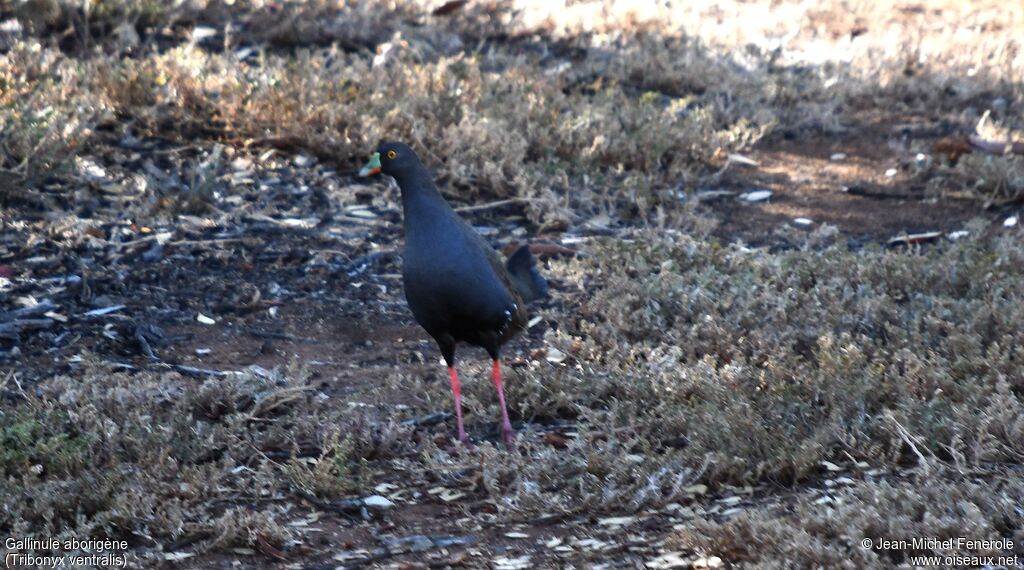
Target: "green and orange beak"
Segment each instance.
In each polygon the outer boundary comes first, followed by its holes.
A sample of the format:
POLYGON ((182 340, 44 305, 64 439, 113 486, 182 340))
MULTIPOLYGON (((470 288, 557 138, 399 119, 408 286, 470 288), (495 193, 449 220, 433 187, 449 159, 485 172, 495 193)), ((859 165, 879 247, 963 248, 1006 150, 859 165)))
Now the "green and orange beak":
POLYGON ((371 157, 370 161, 359 171, 359 176, 366 177, 377 175, 381 172, 380 154, 376 151, 371 157))

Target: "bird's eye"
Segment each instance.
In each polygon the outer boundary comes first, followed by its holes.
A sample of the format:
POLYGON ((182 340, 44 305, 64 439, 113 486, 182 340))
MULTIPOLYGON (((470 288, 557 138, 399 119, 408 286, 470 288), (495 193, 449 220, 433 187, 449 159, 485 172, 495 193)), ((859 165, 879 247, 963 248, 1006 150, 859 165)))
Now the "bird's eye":
POLYGON ((397 152, 393 150, 391 150, 387 152, 387 158, 392 160, 396 158, 397 154, 397 152))

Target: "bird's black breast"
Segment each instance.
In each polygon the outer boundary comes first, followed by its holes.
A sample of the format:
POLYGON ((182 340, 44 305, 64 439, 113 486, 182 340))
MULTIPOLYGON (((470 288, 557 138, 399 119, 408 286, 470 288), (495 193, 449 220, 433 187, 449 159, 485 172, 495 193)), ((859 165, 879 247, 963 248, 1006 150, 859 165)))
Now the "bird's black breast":
POLYGON ((501 340, 519 308, 512 294, 495 271, 476 237, 465 232, 474 230, 448 227, 441 231, 433 231, 435 239, 423 240, 408 236, 403 261, 403 276, 407 301, 417 321, 433 336, 449 335, 458 340, 485 346, 492 344, 492 337, 501 340))

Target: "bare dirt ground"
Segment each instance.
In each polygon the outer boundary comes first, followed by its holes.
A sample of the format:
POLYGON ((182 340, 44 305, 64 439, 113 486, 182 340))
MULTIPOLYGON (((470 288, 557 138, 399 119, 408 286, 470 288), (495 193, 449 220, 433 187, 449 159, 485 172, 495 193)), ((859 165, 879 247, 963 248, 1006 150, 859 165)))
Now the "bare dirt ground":
POLYGON ((722 208, 714 212, 723 218, 721 237, 736 237, 756 243, 766 243, 778 227, 797 218, 806 218, 815 223, 826 223, 837 227, 844 236, 866 242, 885 243, 903 233, 914 234, 933 231, 950 232, 960 230, 972 217, 987 216, 996 220, 1002 212, 981 212, 975 202, 951 197, 941 200, 926 195, 920 186, 915 186, 899 168, 908 153, 892 148, 899 143, 899 132, 863 132, 851 137, 778 142, 756 147, 752 155, 762 166, 750 174, 750 184, 772 190, 771 203, 737 212, 722 208), (884 174, 893 168, 898 172, 890 178, 884 174), (831 158, 837 155, 844 155, 840 161, 831 158))
MULTIPOLYGON (((168 24, 151 39, 158 62, 129 68, 159 95, 132 91, 93 115, 88 149, 74 151, 69 170, 4 165, 5 181, 0 256, 5 318, 27 309, 25 326, 0 335, 0 435, 9 452, 0 454, 10 512, 0 519, 0 535, 83 533, 128 538, 139 565, 166 568, 706 567, 808 564, 888 567, 908 563, 908 551, 860 552, 853 537, 908 527, 1010 536, 1021 549, 1019 408, 1023 385, 1011 376, 1019 358, 998 352, 1014 339, 982 301, 962 310, 945 296, 915 313, 910 288, 891 284, 896 310, 871 298, 857 315, 864 322, 814 332, 815 323, 790 323, 798 340, 780 346, 778 360, 746 335, 794 284, 778 284, 747 314, 717 313, 740 329, 717 340, 698 323, 711 323, 713 310, 652 325, 623 324, 622 345, 601 346, 600 293, 636 280, 655 301, 635 310, 654 314, 707 281, 718 251, 764 250, 768 266, 790 263, 822 282, 816 257, 893 250, 862 261, 917 269, 953 246, 954 231, 1013 243, 1017 229, 1002 223, 1018 210, 1012 156, 957 168, 933 148, 946 137, 972 132, 978 118, 962 109, 1012 92, 1015 78, 932 104, 930 86, 860 87, 883 103, 868 121, 855 103, 803 121, 777 119, 760 139, 733 125, 758 123, 739 101, 794 114, 777 93, 711 95, 703 72, 741 66, 741 46, 711 64, 674 44, 627 69, 594 74, 588 65, 633 53, 630 40, 585 49, 561 38, 557 20, 531 36, 506 22, 439 24, 402 3, 392 6, 402 27, 361 6, 356 21, 377 34, 307 24, 342 9, 329 3, 282 31, 252 32, 285 6, 255 6, 242 28, 285 62, 238 56, 282 75, 266 93, 236 91, 215 81, 221 47, 207 44, 169 56, 185 35, 218 21, 208 12, 168 24), (395 185, 357 180, 351 171, 379 133, 348 114, 387 91, 344 78, 322 92, 315 71, 341 59, 368 76, 393 48, 407 68, 447 56, 445 67, 424 73, 437 109, 417 100, 399 101, 386 124, 429 152, 443 190, 497 248, 521 239, 571 248, 541 259, 553 296, 532 309, 540 319, 504 350, 519 448, 501 449, 483 353, 460 349, 473 451, 451 447, 450 393, 436 348, 406 309, 401 288, 401 214, 395 185), (845 428, 794 452, 761 432, 750 434, 751 456, 685 456, 714 436, 664 415, 615 421, 637 378, 654 377, 658 358, 685 372, 686 383, 706 372, 736 394, 792 393, 845 428), (523 99, 548 97, 541 110, 587 100, 594 117, 628 99, 638 150, 616 140, 601 149, 593 134, 611 125, 558 127, 557 148, 545 156, 522 144, 523 172, 479 159, 516 146, 500 136, 472 131, 498 116, 471 112, 509 103, 445 89, 454 76, 479 93, 487 45, 523 99), (949 407, 996 409, 998 421, 970 431, 998 450, 974 457, 957 446, 967 437, 946 425, 939 393, 965 394, 985 368, 962 360, 928 369, 929 352, 979 354, 957 327, 977 332, 999 370, 998 400, 955 400, 949 407), (671 266, 680 256, 612 267, 580 265, 653 239, 650 233, 690 233, 708 247, 709 268, 671 266), (681 150, 689 137, 651 160, 664 116, 641 103, 650 93, 676 116, 702 122, 689 98, 714 100, 720 115, 694 129, 700 150, 681 150), (801 392, 801 372, 785 373, 790 359, 854 387, 862 380, 899 393, 873 410, 874 401, 844 407, 823 388, 801 392), (890 518, 839 531, 808 513, 823 505, 841 519, 868 504, 888 505, 890 518), (900 353, 895 322, 935 306, 932 338, 900 353), (934 504, 952 488, 983 508, 950 514, 934 504), (427 135, 413 125, 450 107, 466 115, 427 135), (615 477, 652 481, 598 498, 590 490, 615 477), (530 84, 568 62, 578 75, 529 92, 530 84), (310 98, 293 112, 286 84, 299 76, 310 98), (687 286, 661 290, 643 280, 653 274, 687 286), (558 470, 562 450, 587 466, 558 470), (938 231, 908 248, 892 239, 938 231), (770 189, 771 199, 747 203, 741 194, 770 189), (904 417, 901 397, 927 408, 904 417), (305 48, 340 45, 342 52, 312 55, 305 48), (360 506, 359 500, 380 495, 388 507, 360 506), (594 502, 582 511, 563 501, 566 496, 594 502), (758 140, 731 145, 725 130, 758 140), (484 60, 469 65, 452 54, 466 51, 484 60), (790 553, 786 541, 798 542, 812 554, 790 553), (680 355, 689 345, 709 348, 699 356, 680 355), (517 478, 533 462, 548 471, 517 478), (621 89, 601 100, 605 81, 621 89), (1012 173, 993 187, 991 172, 1012 173)), ((788 50, 803 58, 822 42, 853 42, 885 10, 872 4, 856 16, 834 7, 810 14, 788 50)), ((928 41, 927 14, 949 19, 947 2, 923 3, 897 9, 885 29, 915 29, 928 41)), ((706 9, 706 27, 692 32, 711 46, 731 35, 728 13, 770 9, 740 2, 706 9)), ((961 273, 1001 277, 1017 259, 1003 250, 965 260, 961 273)), ((798 423, 764 412, 766 431, 800 430, 798 423)), ((770 60, 792 80, 811 64, 770 60)), ((527 132, 549 116, 529 106, 521 128, 527 132)), ((74 34, 39 38, 73 54, 74 34)), ((1009 118, 982 134, 1013 137, 1016 123, 1009 118)), ((532 5, 517 26, 544 20, 544 11, 532 5)), ((968 296, 977 280, 964 279, 948 297, 968 296)), ((429 10, 477 10, 473 2, 431 6, 429 10)), ((837 286, 829 298, 844 312, 847 292, 837 286)))
MULTIPOLYGON (((429 438, 446 447, 452 430, 447 379, 433 343, 404 307, 399 276, 401 233, 396 211, 384 211, 380 223, 352 233, 345 225, 316 229, 317 235, 359 234, 342 243, 275 229, 271 238, 218 244, 219 238, 196 235, 163 249, 163 261, 129 263, 114 286, 98 275, 90 286, 106 306, 125 303, 125 308, 99 319, 74 319, 65 332, 72 340, 30 336, 3 368, 5 378, 18 378, 18 390, 9 383, 5 395, 11 398, 54 375, 76 373, 76 355, 86 353, 119 367, 165 370, 174 366, 194 382, 221 371, 266 370, 303 366, 310 371, 312 385, 336 407, 371 405, 389 408, 400 422, 418 419, 402 409, 433 409, 437 417, 406 437, 429 438), (158 362, 147 359, 135 336, 140 327, 157 327, 150 344, 158 362), (388 378, 418 376, 430 393, 411 393, 388 378), (273 283, 291 290, 272 300, 254 298, 255 292, 274 289, 273 283), (345 261, 318 267, 316 254, 325 248, 345 261), (363 254, 367 240, 389 254, 367 260, 363 254), (217 316, 216 325, 196 323, 197 313, 217 316)), ((795 496, 819 496, 828 477, 803 481, 799 487, 765 484, 754 487, 722 488, 705 498, 699 488, 685 507, 613 517, 524 516, 520 522, 487 523, 497 508, 475 478, 386 471, 373 472, 374 488, 397 501, 396 507, 363 519, 360 515, 332 513, 329 508, 296 498, 286 511, 289 522, 305 533, 302 545, 277 554, 276 547, 244 547, 163 564, 167 567, 194 568, 287 566, 307 569, 385 565, 404 568, 499 565, 537 567, 582 560, 629 567, 656 560, 668 567, 703 564, 701 556, 666 548, 665 541, 697 513, 712 518, 743 508, 785 511, 795 496)), ((801 217, 836 226, 853 247, 884 245, 899 234, 926 231, 955 232, 976 216, 1001 221, 1004 212, 980 210, 975 200, 935 200, 880 174, 899 163, 889 146, 876 144, 886 133, 872 133, 851 144, 850 137, 797 142, 779 141, 755 146, 748 155, 761 165, 743 168, 738 188, 769 188, 774 194, 769 203, 743 204, 729 198, 701 206, 701 214, 720 221, 713 234, 719 239, 770 247, 792 247, 795 238, 780 230, 801 217), (865 189, 864 195, 842 190, 854 186, 865 189), (839 163, 829 158, 840 151, 847 157, 839 163)), ((543 332, 557 321, 560 310, 540 309, 546 319, 506 349, 506 365, 524 365, 544 349, 543 332)), ((543 445, 561 445, 564 422, 518 418, 513 422, 521 437, 543 445)), ((498 445, 497 422, 490 416, 471 412, 466 425, 476 440, 498 445)), ((486 384, 485 357, 478 350, 463 348, 463 381, 486 384)), ((85 314, 93 305, 77 303, 77 286, 70 286, 56 297, 67 314, 85 314)), ((8 267, 26 267, 41 251, 32 249, 4 260, 8 267)), ((501 227, 502 218, 487 212, 469 217, 480 227, 501 227)), ((164 549, 186 551, 207 535, 190 535, 164 549)), ((282 461, 296 451, 285 445, 260 451, 282 461)), ((229 233, 260 234, 263 229, 232 226, 229 233)), ((344 220, 334 203, 327 208, 344 220)), ((495 245, 515 239, 501 235, 495 245)), ((562 292, 556 282, 554 305, 562 292)), ((395 192, 375 186, 373 192, 395 192)))

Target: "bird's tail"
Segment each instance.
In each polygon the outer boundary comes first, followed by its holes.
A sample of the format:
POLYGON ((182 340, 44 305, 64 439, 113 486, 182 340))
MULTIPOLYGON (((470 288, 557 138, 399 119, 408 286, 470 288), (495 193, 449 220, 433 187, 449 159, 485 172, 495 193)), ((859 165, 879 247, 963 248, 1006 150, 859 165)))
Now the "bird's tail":
POLYGON ((520 295, 525 302, 548 297, 548 286, 538 269, 534 258, 529 249, 529 245, 522 245, 507 260, 506 267, 512 279, 513 284, 520 295))

